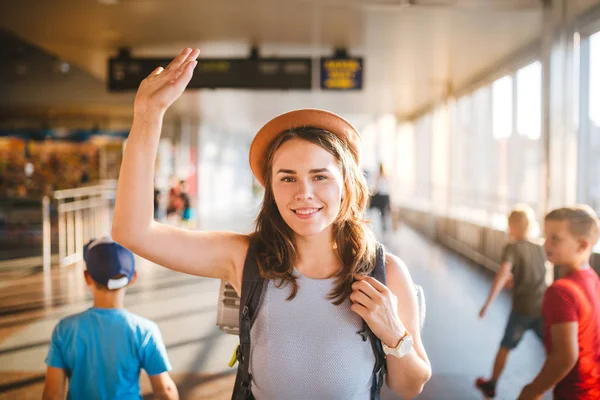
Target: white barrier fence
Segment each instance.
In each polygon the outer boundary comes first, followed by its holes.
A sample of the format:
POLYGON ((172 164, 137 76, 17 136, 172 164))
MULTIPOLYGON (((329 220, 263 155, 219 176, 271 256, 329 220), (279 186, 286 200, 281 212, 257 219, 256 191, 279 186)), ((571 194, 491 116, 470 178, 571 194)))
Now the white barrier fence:
MULTIPOLYGON (((63 267, 83 259, 83 247, 90 239, 110 234, 112 213, 117 183, 116 181, 106 181, 98 185, 57 191, 52 196, 56 203, 58 222, 58 265, 63 267)), ((50 208, 52 199, 47 196, 43 198, 43 270, 49 270, 51 266, 51 231, 50 208)))

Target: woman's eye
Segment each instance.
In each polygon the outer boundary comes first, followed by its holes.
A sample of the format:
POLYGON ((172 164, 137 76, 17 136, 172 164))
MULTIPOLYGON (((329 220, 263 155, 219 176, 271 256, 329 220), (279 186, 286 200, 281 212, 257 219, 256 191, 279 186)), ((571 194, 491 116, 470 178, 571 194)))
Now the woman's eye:
POLYGON ((292 182, 295 180, 291 177, 285 177, 280 180, 283 182, 292 182))
POLYGON ((316 177, 315 175, 315 180, 325 180, 326 178, 326 176, 322 175, 317 175, 316 177))

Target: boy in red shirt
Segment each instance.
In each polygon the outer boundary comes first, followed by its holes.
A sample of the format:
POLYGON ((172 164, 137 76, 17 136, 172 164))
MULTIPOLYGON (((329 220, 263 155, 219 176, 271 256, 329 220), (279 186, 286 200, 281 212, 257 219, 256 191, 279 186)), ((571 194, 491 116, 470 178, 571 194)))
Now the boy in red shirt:
POLYGON ((600 400, 600 277, 588 266, 593 247, 599 236, 600 224, 594 211, 586 205, 553 210, 545 217, 545 249, 549 261, 559 266, 560 278, 546 291, 542 309, 545 329, 544 333, 547 356, 544 366, 533 382, 524 388, 519 398, 520 400, 541 399, 544 392, 554 387, 554 400, 600 400))

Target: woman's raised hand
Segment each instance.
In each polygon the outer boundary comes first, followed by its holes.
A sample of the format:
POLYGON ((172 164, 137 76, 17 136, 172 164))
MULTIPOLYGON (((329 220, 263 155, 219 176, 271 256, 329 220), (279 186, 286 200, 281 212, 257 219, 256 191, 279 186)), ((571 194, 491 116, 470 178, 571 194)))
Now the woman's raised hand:
POLYGON ((194 68, 197 64, 196 59, 200 52, 198 49, 185 48, 166 68, 158 67, 152 73, 141 82, 136 95, 134 105, 134 113, 164 113, 182 94, 192 77, 194 68))

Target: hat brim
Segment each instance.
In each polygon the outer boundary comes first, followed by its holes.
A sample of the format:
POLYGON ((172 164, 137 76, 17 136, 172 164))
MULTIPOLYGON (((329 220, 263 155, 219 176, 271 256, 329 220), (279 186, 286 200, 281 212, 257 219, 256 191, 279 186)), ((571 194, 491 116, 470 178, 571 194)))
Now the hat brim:
POLYGON ((322 129, 330 132, 341 138, 347 145, 351 151, 356 162, 360 165, 361 149, 360 136, 355 128, 347 121, 338 115, 328 111, 316 109, 301 109, 281 114, 270 121, 261 128, 256 135, 250 146, 249 159, 251 169, 258 182, 265 187, 264 176, 264 170, 266 167, 266 162, 267 152, 271 143, 282 133, 294 129, 304 127, 312 127, 322 129))

